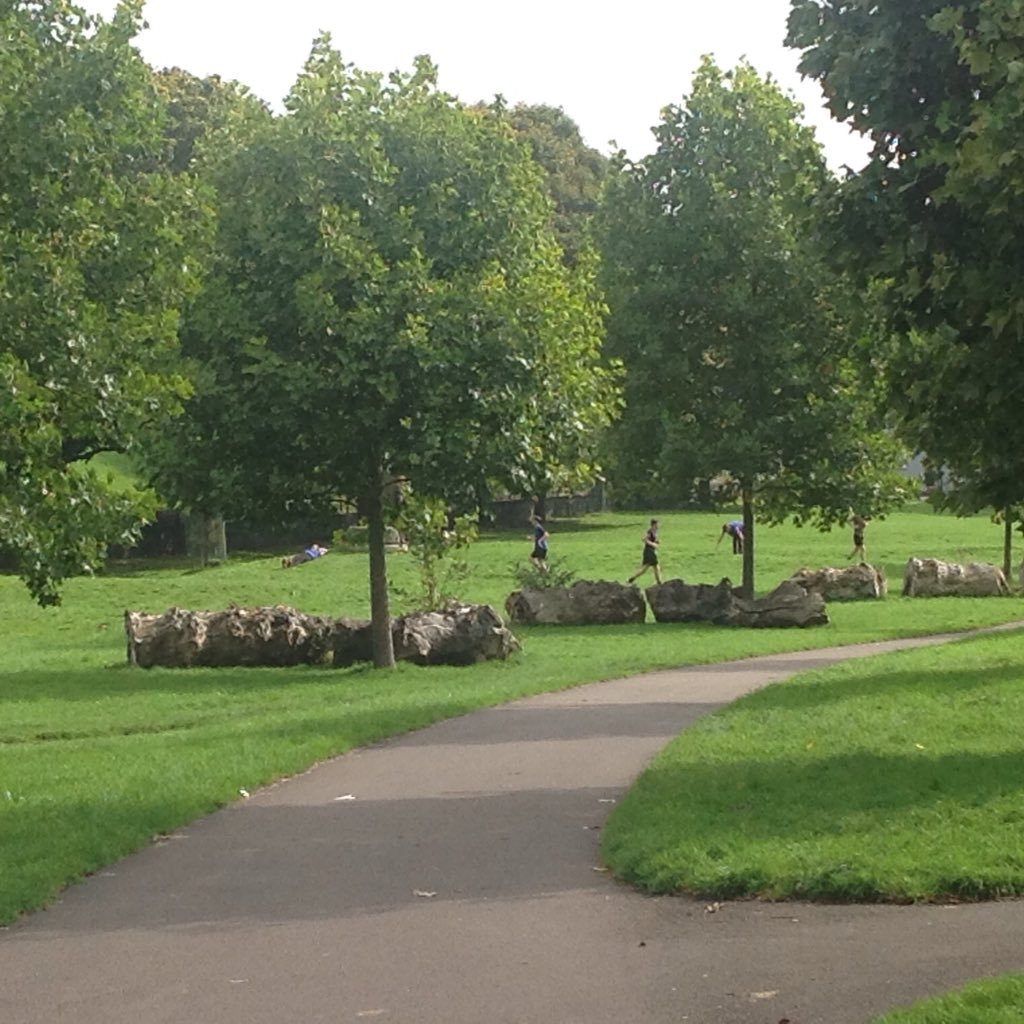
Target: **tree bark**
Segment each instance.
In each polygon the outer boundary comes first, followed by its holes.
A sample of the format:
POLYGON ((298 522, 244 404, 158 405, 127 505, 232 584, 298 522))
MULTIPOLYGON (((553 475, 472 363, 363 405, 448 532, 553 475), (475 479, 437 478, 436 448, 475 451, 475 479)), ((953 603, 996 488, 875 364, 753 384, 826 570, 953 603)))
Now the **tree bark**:
POLYGON ((226 527, 225 520, 220 516, 209 516, 203 513, 193 512, 185 516, 186 534, 186 549, 189 557, 197 559, 203 565, 226 560, 227 556, 226 527))
POLYGON ((1007 507, 1004 511, 1004 546, 1003 569, 1004 575, 1008 581, 1012 579, 1012 543, 1013 521, 1013 509, 1007 507))
POLYGON ((371 625, 374 666, 380 668, 394 668, 395 662, 390 613, 385 546, 385 528, 382 495, 382 479, 365 498, 365 510, 368 526, 371 612, 371 625))
POLYGON ((751 488, 743 485, 742 495, 743 532, 742 575, 741 594, 746 599, 751 601, 754 597, 754 523, 753 496, 751 488))

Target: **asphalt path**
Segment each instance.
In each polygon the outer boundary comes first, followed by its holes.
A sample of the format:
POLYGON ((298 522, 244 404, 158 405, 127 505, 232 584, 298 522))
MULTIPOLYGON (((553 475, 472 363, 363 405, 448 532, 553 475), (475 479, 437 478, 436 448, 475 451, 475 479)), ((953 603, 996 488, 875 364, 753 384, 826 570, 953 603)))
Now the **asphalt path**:
POLYGON ((697 719, 759 686, 846 659, 946 641, 936 637, 773 656, 649 674, 531 698, 468 715, 337 758, 197 822, 69 889, 57 904, 0 931, 0 1023, 9 1024, 276 1024, 367 1021, 400 1024, 863 1024, 876 1014, 985 975, 1024 969, 1024 904, 1014 901, 954 906, 840 906, 643 896, 614 881, 599 865, 599 832, 608 812, 659 748, 697 719))

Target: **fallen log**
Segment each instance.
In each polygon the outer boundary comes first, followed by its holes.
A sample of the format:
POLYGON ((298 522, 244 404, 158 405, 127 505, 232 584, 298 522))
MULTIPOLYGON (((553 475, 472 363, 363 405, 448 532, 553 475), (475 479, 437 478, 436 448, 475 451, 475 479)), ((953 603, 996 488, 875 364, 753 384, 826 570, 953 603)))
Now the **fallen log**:
POLYGON ((642 623, 646 616, 646 605, 639 589, 631 585, 608 581, 580 581, 569 587, 524 588, 509 595, 505 606, 510 622, 529 625, 600 625, 642 623))
MULTIPOLYGON (((520 649, 519 642, 506 627, 494 609, 487 605, 462 605, 453 603, 438 611, 410 613, 392 620, 391 632, 396 661, 409 661, 421 665, 469 665, 488 660, 504 660, 520 649)), ((346 667, 372 658, 372 643, 370 623, 365 620, 344 619, 336 624, 333 643, 333 663, 335 667, 346 667)))
POLYGON ((931 596, 1005 596, 1009 594, 1009 587, 1002 569, 990 563, 972 563, 965 565, 944 562, 940 560, 911 558, 907 563, 904 573, 903 595, 912 597, 931 596))
POLYGON ((862 563, 843 567, 826 567, 819 569, 801 568, 789 579, 807 592, 821 594, 826 602, 880 599, 887 594, 887 583, 884 573, 869 564, 862 563))
MULTIPOLYGON (((141 667, 171 667, 286 666, 332 662, 336 667, 372 660, 372 643, 369 623, 363 620, 337 619, 306 615, 287 606, 267 608, 232 608, 222 611, 195 611, 173 608, 159 615, 125 611, 128 662, 141 667)), ((519 649, 519 643, 490 606, 452 604, 439 611, 411 613, 391 622, 396 658, 424 665, 467 665, 486 660, 506 658, 519 649)))
POLYGON ((243 608, 233 606, 222 611, 192 611, 173 607, 158 616, 129 610, 124 613, 128 662, 145 668, 157 666, 170 667, 287 666, 324 663, 331 650, 334 621, 328 618, 306 615, 286 606, 243 608))
POLYGON ((764 598, 746 601, 736 593, 730 580, 724 579, 715 585, 703 584, 690 585, 679 579, 648 587, 645 592, 657 622, 703 622, 718 625, 754 628, 799 628, 827 624, 829 620, 822 595, 804 590, 798 583, 786 580, 764 598))

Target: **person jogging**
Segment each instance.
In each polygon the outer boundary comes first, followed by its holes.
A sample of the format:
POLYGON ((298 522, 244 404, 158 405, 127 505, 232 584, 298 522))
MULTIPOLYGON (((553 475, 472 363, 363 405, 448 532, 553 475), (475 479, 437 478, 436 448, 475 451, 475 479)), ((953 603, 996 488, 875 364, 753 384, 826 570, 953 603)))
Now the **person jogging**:
POLYGON ((659 524, 657 519, 652 519, 648 530, 643 538, 642 565, 636 572, 628 578, 628 582, 632 583, 649 569, 653 569, 657 585, 662 583, 658 555, 659 540, 658 536, 659 524))
POLYGON ((547 560, 549 536, 544 526, 542 519, 536 515, 531 515, 531 521, 534 527, 533 540, 534 547, 531 555, 531 559, 540 572, 548 572, 547 560))

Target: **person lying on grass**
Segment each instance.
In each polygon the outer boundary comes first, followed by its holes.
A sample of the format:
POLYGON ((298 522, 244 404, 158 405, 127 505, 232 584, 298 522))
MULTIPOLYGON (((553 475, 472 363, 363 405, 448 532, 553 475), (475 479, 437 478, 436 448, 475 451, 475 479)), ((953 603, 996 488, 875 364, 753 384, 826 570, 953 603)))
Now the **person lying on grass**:
POLYGON ((283 568, 287 568, 299 565, 319 558, 328 553, 328 548, 314 543, 303 551, 292 556, 283 558, 281 563, 283 568))

